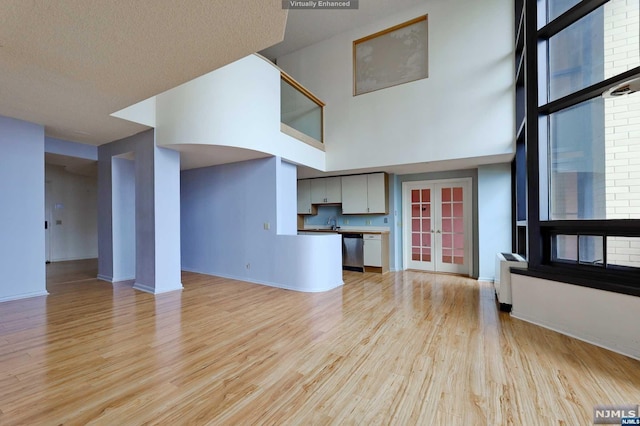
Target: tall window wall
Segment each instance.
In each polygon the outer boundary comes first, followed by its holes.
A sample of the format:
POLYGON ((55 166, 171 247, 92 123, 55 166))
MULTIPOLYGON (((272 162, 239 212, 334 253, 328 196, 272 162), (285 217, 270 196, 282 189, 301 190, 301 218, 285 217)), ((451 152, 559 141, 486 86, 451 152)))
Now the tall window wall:
POLYGON ((530 266, 528 273, 545 278, 630 294, 640 295, 640 92, 633 93, 640 75, 640 0, 516 0, 517 32, 516 36, 517 110, 517 147, 514 169, 516 214, 514 250, 526 253, 530 266))

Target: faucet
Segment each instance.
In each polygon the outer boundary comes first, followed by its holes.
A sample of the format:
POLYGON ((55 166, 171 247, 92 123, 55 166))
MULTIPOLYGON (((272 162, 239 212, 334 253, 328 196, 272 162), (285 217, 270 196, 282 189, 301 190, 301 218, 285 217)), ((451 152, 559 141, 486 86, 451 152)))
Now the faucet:
POLYGON ((336 216, 331 216, 328 220, 327 225, 330 225, 332 230, 336 230, 337 228, 337 220, 336 216))

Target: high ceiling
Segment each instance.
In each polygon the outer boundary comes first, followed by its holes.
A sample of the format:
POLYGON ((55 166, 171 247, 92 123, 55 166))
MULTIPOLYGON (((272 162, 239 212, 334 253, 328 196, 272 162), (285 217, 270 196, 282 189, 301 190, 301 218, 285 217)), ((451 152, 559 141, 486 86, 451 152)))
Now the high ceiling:
POLYGON ((204 74, 258 50, 271 59, 294 51, 389 14, 418 4, 426 0, 361 0, 359 10, 290 10, 287 23, 287 11, 282 9, 280 1, 270 0, 119 0, 0 0, 0 115, 16 118, 44 125, 47 136, 98 145, 144 131, 144 126, 115 118, 110 114, 204 74))
POLYGON ((47 136, 98 145, 140 132, 144 126, 111 117, 112 113, 190 80, 282 40, 288 14, 279 1, 269 0, 30 0, 0 0, 0 115, 16 118, 44 125, 47 136))
POLYGON ((360 0, 358 10, 290 10, 284 41, 260 52, 262 54, 271 60, 329 38, 333 36, 378 20, 397 12, 425 3, 428 0, 360 0))

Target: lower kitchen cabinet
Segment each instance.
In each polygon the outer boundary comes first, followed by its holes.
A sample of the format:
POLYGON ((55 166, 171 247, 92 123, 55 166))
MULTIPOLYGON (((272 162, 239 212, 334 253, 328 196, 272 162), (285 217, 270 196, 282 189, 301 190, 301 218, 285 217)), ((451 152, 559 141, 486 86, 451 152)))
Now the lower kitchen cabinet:
POLYGON ((389 271, 389 234, 365 234, 363 236, 363 254, 365 271, 370 272, 377 272, 384 273, 389 271))

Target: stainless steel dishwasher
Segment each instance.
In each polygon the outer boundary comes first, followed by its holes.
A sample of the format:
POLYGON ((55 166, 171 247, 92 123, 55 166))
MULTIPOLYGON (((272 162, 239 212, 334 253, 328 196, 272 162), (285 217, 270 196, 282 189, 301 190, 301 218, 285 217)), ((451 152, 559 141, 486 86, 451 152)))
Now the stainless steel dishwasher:
POLYGON ((343 268, 343 269, 361 272, 364 272, 363 245, 363 234, 346 233, 342 235, 343 268))

